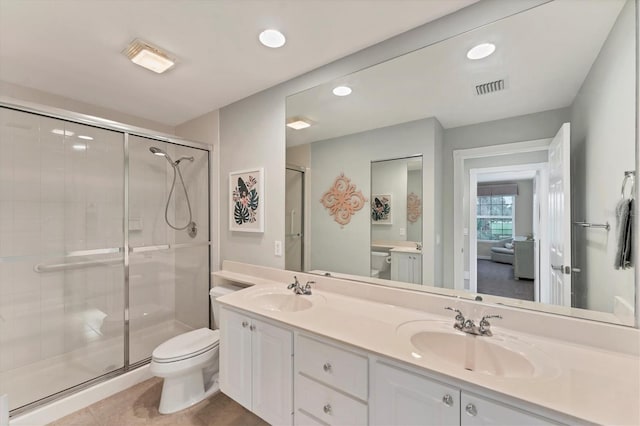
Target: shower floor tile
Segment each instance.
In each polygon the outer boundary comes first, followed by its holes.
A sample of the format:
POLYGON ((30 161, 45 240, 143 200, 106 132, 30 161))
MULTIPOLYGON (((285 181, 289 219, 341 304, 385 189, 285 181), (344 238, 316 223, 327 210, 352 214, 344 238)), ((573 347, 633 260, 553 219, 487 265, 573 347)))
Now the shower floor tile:
POLYGON ((141 424, 150 425, 163 425, 226 426, 236 425, 249 426, 264 426, 268 424, 223 394, 218 393, 192 407, 170 415, 160 415, 157 409, 159 404, 162 386, 162 379, 153 378, 118 393, 50 424, 57 426, 71 426, 75 425, 92 426, 116 426, 141 424))

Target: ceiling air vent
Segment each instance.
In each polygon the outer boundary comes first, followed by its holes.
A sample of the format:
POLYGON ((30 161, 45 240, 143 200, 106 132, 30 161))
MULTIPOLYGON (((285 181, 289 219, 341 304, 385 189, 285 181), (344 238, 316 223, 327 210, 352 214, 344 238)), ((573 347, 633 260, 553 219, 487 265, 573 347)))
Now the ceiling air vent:
POLYGON ((476 85, 475 87, 476 95, 483 95, 499 91, 505 90, 505 80, 503 79, 493 81, 476 85))

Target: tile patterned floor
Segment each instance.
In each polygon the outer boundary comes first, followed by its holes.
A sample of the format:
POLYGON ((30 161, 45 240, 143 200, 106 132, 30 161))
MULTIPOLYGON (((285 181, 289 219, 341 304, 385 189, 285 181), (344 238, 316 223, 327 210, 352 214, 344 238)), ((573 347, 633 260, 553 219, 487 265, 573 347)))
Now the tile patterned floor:
POLYGON ((153 378, 98 402, 50 424, 50 426, 118 426, 141 425, 196 426, 267 426, 268 424, 223 394, 219 393, 189 408, 173 414, 167 415, 159 415, 158 408, 162 385, 162 380, 158 378, 153 378))

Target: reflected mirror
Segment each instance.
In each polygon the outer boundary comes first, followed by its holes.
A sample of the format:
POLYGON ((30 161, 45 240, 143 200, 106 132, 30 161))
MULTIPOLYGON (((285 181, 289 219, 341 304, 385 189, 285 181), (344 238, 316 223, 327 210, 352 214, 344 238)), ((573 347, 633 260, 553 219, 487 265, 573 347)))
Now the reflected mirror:
POLYGON ((304 171, 304 213, 298 234, 301 246, 298 269, 371 282, 497 302, 532 309, 633 326, 636 287, 631 243, 636 151, 636 13, 634 0, 582 1, 556 0, 288 97, 287 102, 287 162, 304 171), (410 191, 409 166, 407 162, 406 190, 377 184, 388 181, 382 171, 404 158, 421 158, 421 190, 410 191), (409 192, 419 199, 419 225, 409 221, 409 192), (474 46, 489 42, 496 47, 491 55, 477 59, 471 52, 474 46), (346 85, 352 89, 349 96, 334 96, 333 88, 346 85), (384 217, 388 206, 390 219, 384 217))

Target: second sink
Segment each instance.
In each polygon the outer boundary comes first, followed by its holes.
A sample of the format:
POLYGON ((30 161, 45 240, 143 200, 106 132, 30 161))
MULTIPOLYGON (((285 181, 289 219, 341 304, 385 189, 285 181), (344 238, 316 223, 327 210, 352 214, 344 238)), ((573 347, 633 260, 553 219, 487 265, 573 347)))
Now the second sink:
POLYGON ((313 306, 315 302, 324 301, 324 297, 317 295, 309 296, 295 295, 288 291, 282 291, 277 289, 273 289, 253 295, 252 297, 260 308, 271 311, 288 312, 294 312, 306 310, 313 306))

